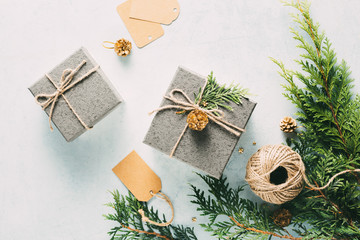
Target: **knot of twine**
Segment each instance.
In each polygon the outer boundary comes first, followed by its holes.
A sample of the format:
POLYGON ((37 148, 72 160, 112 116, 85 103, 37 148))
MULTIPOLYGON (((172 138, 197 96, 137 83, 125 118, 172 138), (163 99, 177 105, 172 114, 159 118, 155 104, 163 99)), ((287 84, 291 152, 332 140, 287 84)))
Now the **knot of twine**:
POLYGON ((165 200, 169 205, 171 209, 172 213, 172 217, 168 222, 162 223, 155 222, 151 220, 147 217, 146 217, 143 209, 139 209, 138 212, 141 216, 142 217, 142 221, 150 223, 150 224, 158 226, 163 227, 167 226, 171 224, 174 218, 174 209, 172 204, 169 198, 163 193, 159 192, 156 194, 154 194, 151 190, 150 193, 151 195, 163 200, 165 200))
POLYGON ((282 204, 295 198, 303 190, 304 182, 313 190, 321 190, 327 188, 334 180, 338 176, 350 172, 360 172, 360 169, 348 170, 341 171, 330 178, 326 185, 319 187, 312 185, 305 174, 305 167, 300 155, 289 147, 284 145, 265 145, 256 152, 249 160, 246 169, 246 174, 245 178, 253 192, 266 202, 277 204, 282 204), (270 174, 280 167, 284 167, 287 173, 287 178, 284 183, 277 185, 270 182, 270 174))
POLYGON ((42 106, 43 111, 44 110, 51 105, 51 108, 49 114, 49 125, 52 132, 53 128, 51 122, 55 105, 59 97, 62 96, 69 107, 79 121, 85 129, 89 130, 92 127, 88 127, 84 121, 80 117, 74 109, 64 94, 65 92, 74 87, 74 86, 87 78, 99 68, 99 65, 91 69, 86 73, 74 81, 72 81, 74 76, 82 67, 86 62, 84 59, 75 69, 65 69, 62 74, 59 86, 47 73, 45 75, 49 81, 53 84, 56 89, 54 93, 50 94, 41 93, 35 96, 35 100, 38 105, 42 106), (44 99, 45 97, 46 101, 40 101, 40 99, 44 99))
MULTIPOLYGON (((180 89, 173 89, 169 94, 169 96, 164 96, 164 98, 176 104, 174 105, 167 105, 156 109, 149 113, 149 115, 153 114, 153 113, 169 109, 178 109, 186 111, 199 110, 205 113, 208 117, 210 119, 214 122, 234 135, 239 136, 241 132, 245 132, 245 129, 240 128, 224 120, 225 114, 222 110, 218 109, 214 109, 210 110, 202 108, 198 105, 201 101, 205 88, 207 84, 208 80, 207 79, 200 93, 200 97, 196 103, 192 101, 184 91, 180 89), (175 93, 180 93, 185 99, 185 101, 174 96, 175 93)), ((179 137, 170 154, 171 158, 173 156, 177 147, 185 133, 188 127, 187 124, 179 137)))

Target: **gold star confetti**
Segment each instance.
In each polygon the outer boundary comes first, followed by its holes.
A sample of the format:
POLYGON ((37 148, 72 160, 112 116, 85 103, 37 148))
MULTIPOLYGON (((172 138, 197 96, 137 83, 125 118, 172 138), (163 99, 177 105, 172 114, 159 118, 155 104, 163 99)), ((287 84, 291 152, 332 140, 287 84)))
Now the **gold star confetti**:
POLYGON ((238 152, 242 154, 244 152, 244 148, 240 147, 242 148, 239 148, 238 152))
POLYGON ((196 216, 195 218, 194 216, 192 219, 192 222, 196 222, 197 220, 196 216))
POLYGON ((253 145, 256 145, 256 142, 254 140, 253 145))

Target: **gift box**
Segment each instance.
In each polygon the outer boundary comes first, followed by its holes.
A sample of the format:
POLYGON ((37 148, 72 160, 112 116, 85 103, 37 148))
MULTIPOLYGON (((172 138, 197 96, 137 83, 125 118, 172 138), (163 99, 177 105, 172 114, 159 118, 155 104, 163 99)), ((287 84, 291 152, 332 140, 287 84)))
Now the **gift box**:
MULTIPOLYGON (((188 128, 183 135, 184 128, 187 124, 187 114, 180 114, 178 109, 171 109, 162 110, 157 112, 145 137, 144 143, 159 150, 165 154, 170 155, 174 146, 178 141, 178 144, 173 154, 174 158, 181 160, 219 179, 221 176, 229 160, 240 137, 230 132, 223 127, 210 120, 204 130, 200 131, 195 131, 188 128), (183 136, 179 141, 179 135, 183 136)), ((181 90, 194 102, 195 96, 204 85, 207 79, 182 67, 179 67, 165 95, 169 96, 173 89, 177 89, 181 90)), ((226 121, 241 128, 245 127, 256 105, 257 104, 247 99, 243 98, 242 103, 238 105, 231 102, 228 104, 233 108, 233 112, 224 108, 220 108, 225 115, 226 121)), ((163 99, 160 108, 166 106, 177 104, 167 99, 163 99)), ((173 94, 177 99, 181 99, 185 101, 184 95, 178 92, 173 94)))
POLYGON ((122 99, 104 73, 85 48, 82 47, 44 76, 28 89, 34 95, 37 103, 42 106, 43 110, 48 114, 50 127, 54 124, 68 142, 73 140, 92 127, 109 113, 122 102, 122 99))

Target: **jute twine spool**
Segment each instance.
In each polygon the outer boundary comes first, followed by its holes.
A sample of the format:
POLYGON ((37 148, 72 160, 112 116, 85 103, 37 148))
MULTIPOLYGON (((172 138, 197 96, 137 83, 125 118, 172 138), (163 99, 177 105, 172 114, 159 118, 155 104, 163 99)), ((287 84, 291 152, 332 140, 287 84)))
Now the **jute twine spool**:
POLYGON ((302 190, 304 181, 305 168, 300 155, 287 146, 283 145, 265 145, 256 152, 249 160, 246 169, 246 176, 245 178, 253 192, 266 202, 277 204, 282 204, 295 198, 302 190), (271 182, 274 175, 280 174, 280 181, 285 180, 281 183, 277 183, 271 182))
POLYGON ((305 167, 299 154, 294 151, 289 147, 284 145, 266 145, 261 148, 249 159, 246 170, 246 180, 255 194, 256 194, 265 201, 276 204, 282 204, 295 198, 301 191, 305 182, 312 190, 322 190, 330 186, 336 177, 346 173, 353 173, 360 172, 360 169, 348 169, 335 174, 328 181, 325 185, 321 187, 312 185, 305 174, 305 167))

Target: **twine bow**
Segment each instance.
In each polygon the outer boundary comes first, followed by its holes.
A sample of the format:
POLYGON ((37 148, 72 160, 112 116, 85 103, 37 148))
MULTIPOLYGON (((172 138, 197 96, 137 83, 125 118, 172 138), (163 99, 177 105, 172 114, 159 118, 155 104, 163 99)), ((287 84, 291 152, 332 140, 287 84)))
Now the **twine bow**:
MULTIPOLYGON (((239 136, 241 132, 245 132, 245 129, 240 128, 224 120, 225 114, 222 110, 218 109, 214 109, 210 110, 202 108, 199 105, 206 86, 208 81, 207 79, 200 93, 199 99, 196 103, 192 101, 184 91, 180 89, 173 89, 169 94, 169 96, 164 96, 164 98, 176 104, 174 105, 167 105, 154 110, 148 114, 150 115, 156 112, 162 111, 168 109, 179 109, 187 111, 199 110, 205 113, 208 117, 210 119, 217 124, 234 135, 239 136), (185 101, 174 96, 175 93, 180 93, 184 97, 186 101, 185 101)), ((171 158, 174 154, 176 149, 187 129, 189 125, 186 125, 173 148, 170 154, 171 158)))
POLYGON ((86 73, 74 81, 72 81, 74 76, 82 67, 86 62, 84 59, 75 69, 65 69, 62 74, 60 82, 60 85, 57 85, 55 81, 47 74, 44 74, 54 86, 56 89, 55 93, 49 94, 41 93, 35 96, 35 100, 38 105, 42 106, 43 111, 44 110, 51 105, 51 108, 49 114, 49 121, 50 129, 53 130, 51 122, 55 105, 59 97, 62 96, 67 104, 84 128, 88 130, 92 127, 88 127, 84 121, 80 117, 74 109, 68 100, 65 96, 64 93, 73 87, 77 84, 84 80, 97 70, 100 66, 97 66, 91 69, 86 73), (45 97, 46 101, 39 101, 45 97))

